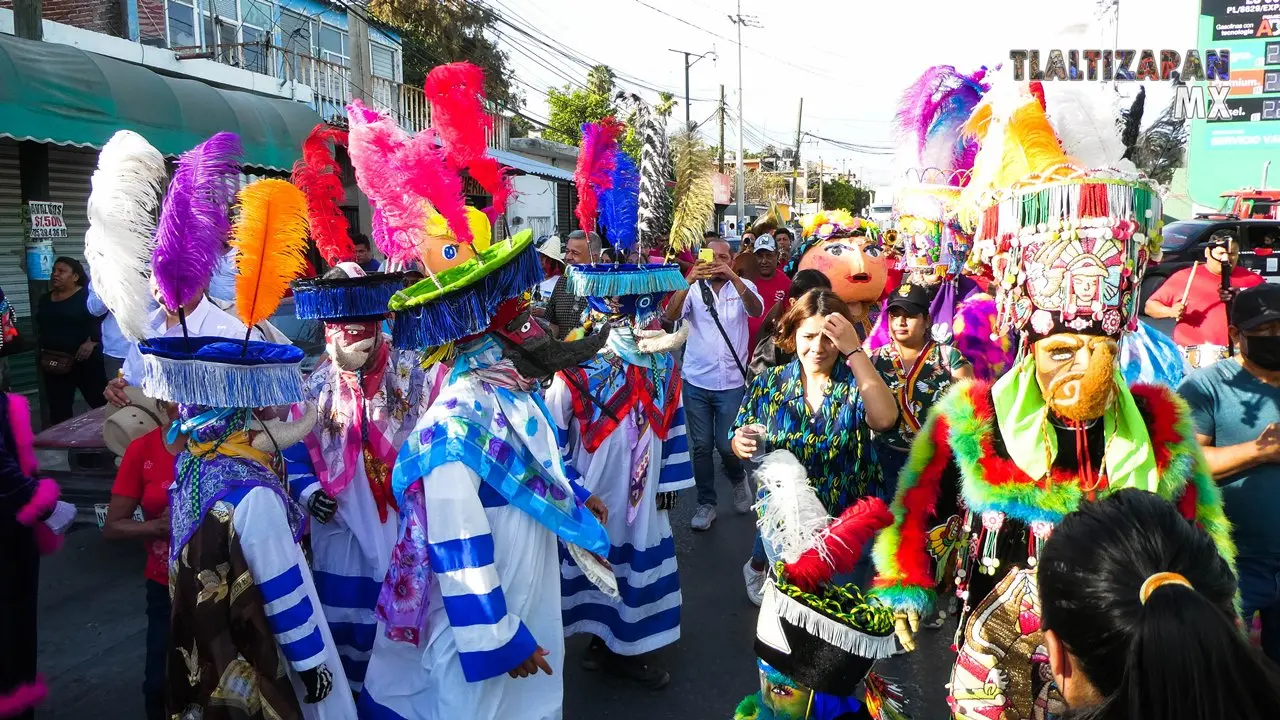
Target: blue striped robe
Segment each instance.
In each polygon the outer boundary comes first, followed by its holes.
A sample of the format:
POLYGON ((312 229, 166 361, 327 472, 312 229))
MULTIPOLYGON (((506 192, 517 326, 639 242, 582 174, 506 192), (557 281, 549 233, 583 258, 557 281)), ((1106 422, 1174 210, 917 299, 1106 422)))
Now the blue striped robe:
POLYGON ((620 598, 610 599, 591 583, 565 551, 561 548, 562 608, 566 635, 589 633, 602 639, 611 650, 622 655, 639 655, 676 642, 679 638, 681 597, 673 535, 666 511, 657 510, 656 494, 694 487, 683 405, 677 406, 665 442, 649 431, 640 438, 635 412, 628 412, 593 454, 582 447, 569 388, 558 375, 547 394, 547 404, 558 426, 562 452, 573 477, 608 506, 609 516, 606 526, 612 544, 608 557, 617 578, 620 598), (648 442, 648 479, 633 522, 627 522, 634 442, 648 442))

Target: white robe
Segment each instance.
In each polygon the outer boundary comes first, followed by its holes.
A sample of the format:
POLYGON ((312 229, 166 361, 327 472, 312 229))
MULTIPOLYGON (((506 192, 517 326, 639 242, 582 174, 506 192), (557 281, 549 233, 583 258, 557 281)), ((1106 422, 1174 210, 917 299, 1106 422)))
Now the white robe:
POLYGON ((602 639, 611 651, 624 655, 640 655, 676 642, 680 636, 680 608, 682 603, 673 536, 667 511, 657 509, 657 494, 694 486, 682 408, 676 412, 664 443, 647 424, 642 435, 636 416, 640 404, 625 415, 594 452, 589 452, 581 441, 580 429, 574 417, 572 395, 566 382, 558 375, 547 393, 547 406, 567 442, 566 462, 581 475, 580 484, 607 505, 609 513, 605 526, 612 546, 609 558, 618 581, 620 597, 611 599, 589 582, 567 553, 561 553, 562 603, 566 635, 589 633, 602 639), (629 485, 634 464, 633 448, 648 447, 648 479, 633 522, 628 523, 629 485))

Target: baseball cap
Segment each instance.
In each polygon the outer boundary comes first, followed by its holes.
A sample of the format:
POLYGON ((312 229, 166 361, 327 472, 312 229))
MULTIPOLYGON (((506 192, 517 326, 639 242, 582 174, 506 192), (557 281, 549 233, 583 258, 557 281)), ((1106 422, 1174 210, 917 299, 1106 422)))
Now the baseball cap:
POLYGON ((913 315, 928 314, 930 303, 929 293, 926 288, 909 283, 905 283, 892 293, 887 303, 888 309, 900 308, 913 315))
POLYGON ((1280 286, 1267 283, 1241 291, 1234 299, 1231 305, 1230 325, 1246 332, 1262 325, 1280 320, 1280 286))
POLYGON ((764 234, 754 239, 754 243, 753 252, 757 253, 763 251, 777 252, 776 242, 772 235, 768 234, 764 234))

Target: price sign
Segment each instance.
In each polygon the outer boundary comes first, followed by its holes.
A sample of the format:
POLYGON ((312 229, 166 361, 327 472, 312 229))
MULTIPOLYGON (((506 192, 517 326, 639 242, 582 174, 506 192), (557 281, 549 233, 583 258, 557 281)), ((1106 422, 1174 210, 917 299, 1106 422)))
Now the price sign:
POLYGON ((1265 65, 1280 65, 1280 42, 1265 42, 1264 49, 1265 65))
POLYGON ((1275 93, 1280 92, 1280 70, 1268 70, 1264 72, 1263 93, 1275 93))
POLYGON ((28 203, 30 223, 30 239, 37 240, 64 238, 68 237, 67 231, 63 216, 63 204, 55 202, 33 201, 28 203))

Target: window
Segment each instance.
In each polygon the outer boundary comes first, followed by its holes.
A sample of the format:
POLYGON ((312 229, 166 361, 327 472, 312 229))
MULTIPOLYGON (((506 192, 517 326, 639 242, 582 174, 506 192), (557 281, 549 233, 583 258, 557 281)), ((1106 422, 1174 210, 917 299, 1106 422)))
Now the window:
POLYGON ((242 29, 244 44, 242 48, 243 56, 243 68, 261 74, 269 74, 266 51, 266 45, 269 39, 265 31, 245 25, 242 29))
POLYGON ((301 59, 312 54, 312 36, 310 19, 305 16, 282 8, 280 15, 280 43, 284 50, 283 59, 282 77, 310 84, 310 78, 304 76, 309 66, 301 59))
POLYGON ((168 0, 168 41, 169 47, 184 47, 197 45, 197 40, 195 32, 194 10, 192 6, 175 0, 168 0))
POLYGON ((319 33, 319 46, 321 59, 346 67, 350 67, 349 38, 345 31, 326 25, 321 23, 319 33))
POLYGON ((370 48, 371 52, 371 74, 377 77, 395 81, 396 54, 394 49, 376 42, 371 42, 370 48))

